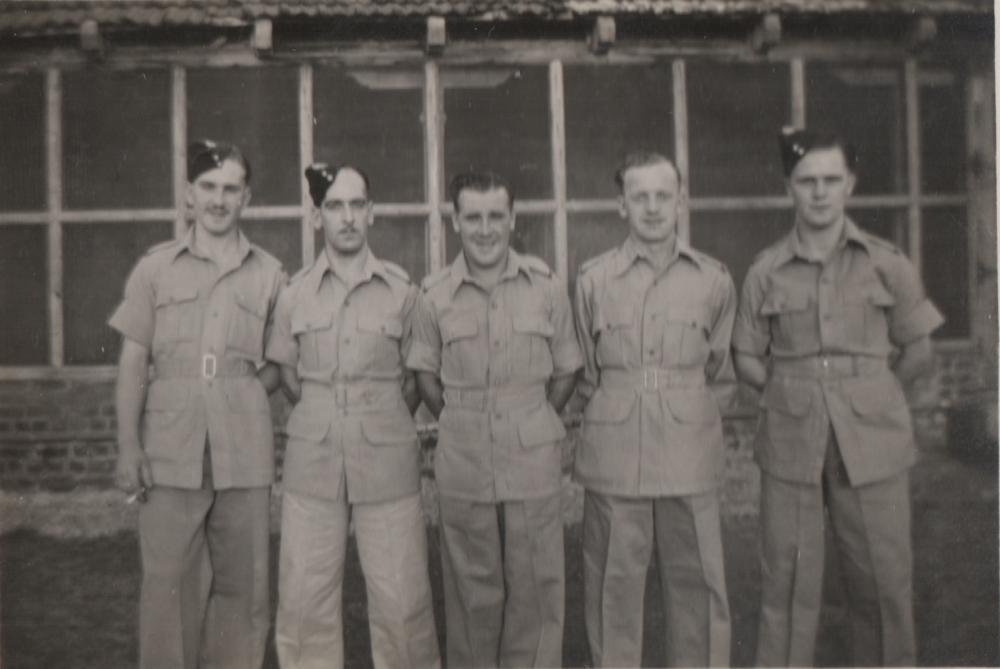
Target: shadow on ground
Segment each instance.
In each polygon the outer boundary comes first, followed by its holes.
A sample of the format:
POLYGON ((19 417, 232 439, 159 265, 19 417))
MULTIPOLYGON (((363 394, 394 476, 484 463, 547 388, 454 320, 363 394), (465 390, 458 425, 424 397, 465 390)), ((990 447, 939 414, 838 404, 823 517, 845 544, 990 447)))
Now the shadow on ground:
MULTIPOLYGON (((14 669, 65 667, 103 669, 134 666, 137 649, 135 631, 140 567, 136 537, 131 532, 93 539, 57 539, 28 530, 17 530, 0 538, 0 650, 0 665, 14 669)), ((998 645, 1000 586, 998 582, 997 464, 963 463, 940 451, 926 452, 913 474, 916 617, 920 665, 994 666, 1000 664, 998 645)), ((731 521, 724 525, 727 576, 733 623, 733 664, 750 666, 754 655, 759 589, 756 525, 751 521, 731 521)), ((817 665, 826 666, 849 665, 847 611, 834 556, 829 554, 817 665)), ((564 657, 565 666, 585 666, 589 660, 583 631, 582 574, 579 525, 566 529, 567 600, 564 657)), ((345 657, 347 667, 370 667, 364 585, 355 548, 351 543, 345 579, 345 657)), ((653 568, 647 584, 644 666, 656 666, 663 663, 663 613, 658 599, 659 579, 653 568)), ((442 591, 436 529, 429 529, 432 575, 438 631, 443 631, 442 591)), ((278 667, 271 640, 266 667, 278 667)), ((277 565, 277 540, 274 536, 272 567, 277 565)))

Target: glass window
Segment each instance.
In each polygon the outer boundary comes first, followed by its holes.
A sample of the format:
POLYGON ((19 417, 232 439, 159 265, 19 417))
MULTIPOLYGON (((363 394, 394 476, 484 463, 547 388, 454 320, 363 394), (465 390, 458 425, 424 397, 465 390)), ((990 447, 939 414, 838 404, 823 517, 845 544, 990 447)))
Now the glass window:
POLYGON ((725 264, 733 278, 737 291, 741 290, 742 283, 750 266, 757 254, 789 232, 793 223, 793 216, 788 210, 734 212, 730 211, 696 211, 691 214, 690 234, 692 246, 725 264))
MULTIPOLYGON (((554 232, 551 215, 543 214, 518 214, 516 218, 515 229, 510 238, 510 245, 518 253, 537 256, 546 262, 551 269, 555 270, 554 232)), ((453 226, 451 217, 447 216, 445 220, 445 236, 446 262, 452 262, 461 250, 461 242, 453 226)))
POLYGON ((906 192, 907 188, 907 173, 903 74, 899 67, 885 66, 809 63, 806 68, 806 125, 812 129, 840 134, 857 148, 859 160, 857 194, 906 192))
POLYGON ((65 72, 63 76, 63 159, 64 205, 68 209, 173 207, 171 132, 170 115, 170 76, 167 70, 114 71, 102 68, 65 72))
POLYGON ((290 276, 301 268, 302 262, 301 221, 296 220, 244 220, 240 222, 241 229, 253 243, 261 247, 282 262, 284 270, 290 276))
POLYGON ((123 298, 126 279, 133 268, 149 247, 172 237, 173 227, 172 222, 152 223, 94 223, 65 225, 63 229, 63 261, 64 357, 67 365, 116 364, 120 345, 120 335, 107 325, 107 321, 123 298))
POLYGON ((908 213, 906 209, 892 208, 851 208, 848 213, 853 221, 864 230, 891 242, 905 252, 908 247, 908 213))
POLYGON ((570 288, 572 296, 580 266, 588 260, 622 244, 628 235, 628 225, 614 212, 601 212, 599 213, 573 213, 569 215, 568 226, 568 263, 570 288))
POLYGON ((237 145, 251 163, 252 204, 261 205, 299 204, 301 176, 299 172, 298 69, 288 67, 257 67, 253 68, 230 68, 190 69, 187 74, 188 141, 205 138, 237 145))
POLYGON ((919 99, 921 135, 921 190, 928 193, 961 192, 966 191, 966 154, 965 101, 964 80, 948 70, 931 70, 920 74, 919 99))
POLYGON ((0 302, 3 306, 3 325, 0 329, 0 365, 48 365, 49 349, 48 307, 47 298, 47 228, 42 225, 2 225, 0 229, 0 302))
POLYGON ((45 113, 46 107, 43 75, 37 74, 19 75, 13 74, 0 74, 0 145, 0 211, 42 210, 46 208, 45 137, 45 113))
POLYGON ((418 202, 424 200, 423 151, 423 103, 422 74, 403 71, 368 71, 351 73, 332 68, 318 67, 314 69, 314 154, 316 161, 338 164, 353 164, 364 170, 371 180, 372 198, 379 202, 418 202))
POLYGON ((687 92, 689 127, 690 180, 690 191, 693 196, 729 196, 780 195, 785 192, 777 138, 781 127, 789 123, 790 75, 786 64, 751 64, 692 61, 687 64, 687 92))
POLYGON ((935 338, 949 338, 968 337, 970 333, 969 276, 969 246, 967 213, 965 208, 931 208, 923 210, 923 256, 922 271, 927 293, 939 310, 944 314, 946 321, 934 334, 935 338))
POLYGON ((444 102, 446 119, 444 148, 446 181, 469 168, 490 169, 502 175, 511 182, 518 199, 544 199, 552 196, 548 71, 546 67, 520 67, 515 69, 493 70, 445 70, 441 75, 446 89, 444 102))
MULTIPOLYGON (((403 268, 409 275, 412 282, 419 283, 427 273, 426 246, 426 220, 421 217, 376 217, 374 225, 368 229, 368 243, 373 253, 379 258, 393 262, 403 268)), ((314 247, 317 254, 323 253, 325 241, 321 229, 314 232, 314 247)))
POLYGON ((567 177, 568 197, 582 199, 614 198, 618 195, 612 176, 619 163, 627 152, 641 148, 653 149, 671 155, 673 151, 673 97, 671 64, 659 63, 654 65, 636 66, 574 65, 565 67, 564 78, 567 177))

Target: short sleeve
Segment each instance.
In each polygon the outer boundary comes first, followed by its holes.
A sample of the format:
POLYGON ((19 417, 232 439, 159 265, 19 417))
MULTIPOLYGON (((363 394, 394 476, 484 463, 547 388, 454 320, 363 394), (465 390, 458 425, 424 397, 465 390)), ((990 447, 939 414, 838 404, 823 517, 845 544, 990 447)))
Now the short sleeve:
POLYGON ((154 332, 155 318, 155 290, 151 264, 148 255, 138 262, 127 280, 124 293, 124 299, 119 305, 109 320, 109 325, 125 337, 151 349, 154 332))
POLYGON ((266 339, 265 358, 282 365, 293 367, 297 365, 299 357, 298 343, 291 331, 291 316, 295 303, 297 292, 296 285, 287 285, 279 292, 271 319, 271 326, 266 339))
POLYGON ((896 302, 889 311, 889 335, 893 345, 902 346, 928 335, 945 322, 942 314, 926 296, 923 285, 912 263, 903 254, 895 254, 886 277, 896 302))
POLYGON ((441 366, 441 354, 442 340, 433 305, 426 292, 419 294, 413 309, 411 342, 406 358, 406 366, 415 371, 424 371, 439 374, 441 366))
POLYGON ((552 311, 551 321, 554 327, 554 335, 551 340, 550 347, 554 370, 553 375, 557 377, 569 375, 574 373, 583 366, 583 357, 577 339, 574 325, 572 308, 567 294, 562 289, 558 282, 554 281, 550 288, 551 293, 552 311))
POLYGON ((752 355, 758 357, 764 356, 768 351, 771 341, 768 319, 760 314, 765 292, 764 287, 764 274, 758 269, 752 266, 744 281, 734 323, 732 337, 732 347, 735 351, 752 355))

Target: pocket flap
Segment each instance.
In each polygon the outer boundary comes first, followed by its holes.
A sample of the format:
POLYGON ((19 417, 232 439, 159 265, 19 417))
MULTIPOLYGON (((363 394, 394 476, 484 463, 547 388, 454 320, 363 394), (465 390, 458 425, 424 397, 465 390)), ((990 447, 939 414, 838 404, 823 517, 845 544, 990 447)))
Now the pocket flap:
POLYGON ((795 312, 805 310, 809 305, 809 299, 807 295, 791 293, 777 290, 766 294, 760 309, 760 314, 767 316, 785 313, 795 312))
POLYGON ((191 301, 197 299, 198 295, 198 290, 194 287, 171 286, 158 293, 156 297, 155 306, 159 307, 177 303, 181 303, 191 301))
POLYGON ((895 305, 896 301, 893 295, 880 283, 867 287, 865 294, 865 299, 871 304, 878 307, 887 308, 895 305))
POLYGON ((715 401, 713 396, 706 392, 668 392, 665 397, 671 413, 680 423, 709 423, 715 419, 717 412, 713 405, 715 401))
POLYGON ((554 334, 554 326, 543 317, 539 315, 525 315, 513 317, 513 328, 515 332, 522 334, 530 334, 539 335, 545 337, 552 337, 554 334))
POLYGON ((147 393, 144 407, 145 411, 180 411, 184 409, 187 403, 190 390, 190 385, 183 379, 164 379, 153 382, 147 393))
POLYGON ((789 387, 778 383, 769 383, 762 394, 760 401, 760 406, 798 417, 806 415, 811 407, 812 399, 812 393, 804 388, 789 387))
POLYGON ((669 306, 662 312, 665 320, 682 324, 689 327, 707 329, 708 316, 706 308, 695 306, 685 306, 669 306))
POLYGON ((376 314, 362 314, 358 320, 358 327, 359 331, 376 334, 398 339, 402 336, 403 325, 401 319, 397 316, 387 316, 376 314))
POLYGON ((267 305, 258 298, 252 298, 241 293, 234 293, 233 298, 234 302, 241 308, 246 311, 261 319, 267 318, 267 305))
POLYGON ((561 419, 546 401, 518 420, 518 432, 522 446, 528 447, 540 446, 553 443, 565 437, 566 431, 561 419))
POLYGON ((636 400, 635 392, 631 390, 616 392, 611 392, 604 390, 600 390, 592 396, 585 409, 584 416, 584 422, 607 423, 619 423, 625 421, 631 413, 636 400))
POLYGON ((294 311, 291 318, 291 331, 293 335, 316 330, 326 330, 332 327, 334 317, 333 313, 329 311, 325 313, 317 312, 310 313, 303 309, 294 311))
POLYGON ((866 416, 878 415, 905 403, 905 396, 894 376, 880 376, 872 379, 862 379, 850 385, 851 403, 856 414, 866 416))
POLYGON ((399 416, 366 418, 362 425, 362 431, 367 441, 373 445, 411 445, 416 443, 418 436, 414 422, 409 416, 399 416))
POLYGON ((285 431, 289 439, 297 439, 313 443, 321 443, 325 438, 330 426, 330 420, 328 414, 324 411, 322 406, 315 406, 308 410, 303 410, 304 406, 300 405, 291 414, 285 426, 285 431))
POLYGON ((474 316, 466 315, 443 320, 441 324, 442 342, 446 344, 452 341, 464 338, 472 337, 478 334, 478 324, 474 316))

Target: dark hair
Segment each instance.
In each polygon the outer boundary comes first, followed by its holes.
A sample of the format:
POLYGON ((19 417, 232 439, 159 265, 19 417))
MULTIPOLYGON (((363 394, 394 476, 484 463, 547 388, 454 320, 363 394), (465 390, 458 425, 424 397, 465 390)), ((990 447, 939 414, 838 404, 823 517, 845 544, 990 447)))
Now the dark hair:
POLYGON ((356 172, 362 179, 365 189, 366 198, 370 199, 370 183, 367 174, 361 169, 349 164, 339 165, 331 165, 327 163, 314 163, 305 169, 304 173, 308 183, 310 196, 315 206, 320 207, 325 199, 326 193, 342 170, 350 170, 356 172))
POLYGON ((187 158, 187 180, 192 183, 204 172, 221 167, 225 162, 230 160, 238 163, 243 167, 245 175, 245 182, 249 184, 251 177, 251 167, 248 160, 237 146, 232 144, 220 143, 206 139, 202 139, 191 143, 188 147, 187 158))
POLYGON ((856 172, 858 161, 857 153, 853 144, 847 141, 840 135, 834 133, 813 131, 802 129, 784 128, 779 136, 782 164, 785 177, 789 177, 800 160, 811 151, 827 149, 839 149, 843 154, 847 168, 852 172, 856 172))
POLYGON ((658 152, 646 150, 636 150, 628 153, 624 158, 614 173, 614 181, 620 193, 624 193, 624 180, 625 174, 629 169, 664 163, 670 165, 674 170, 678 178, 678 184, 681 184, 681 173, 672 159, 658 152))
POLYGON ((497 173, 490 171, 468 171, 457 174, 450 182, 448 192, 456 213, 459 209, 459 196, 463 190, 472 190, 478 192, 484 192, 496 189, 504 189, 508 196, 509 209, 513 209, 515 197, 513 189, 509 182, 497 173))

